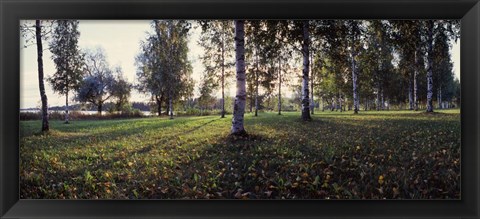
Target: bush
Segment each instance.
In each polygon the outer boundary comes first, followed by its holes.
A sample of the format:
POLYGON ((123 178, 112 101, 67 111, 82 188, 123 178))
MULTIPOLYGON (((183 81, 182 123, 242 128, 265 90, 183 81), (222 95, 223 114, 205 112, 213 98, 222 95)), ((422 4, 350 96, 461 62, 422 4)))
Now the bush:
MULTIPOLYGON (((20 112, 20 113, 19 117, 21 121, 32 120, 41 120, 42 118, 41 112, 20 112)), ((48 116, 50 120, 64 120, 64 113, 59 111, 49 111, 49 116, 48 116)), ((70 113, 70 118, 72 118, 72 114, 74 113, 70 113)))
POLYGON ((198 116, 202 115, 202 110, 195 108, 189 108, 185 111, 185 115, 194 115, 198 116))
MULTIPOLYGON (((123 111, 119 113, 109 113, 104 111, 102 115, 96 114, 87 114, 80 111, 69 111, 69 120, 73 121, 78 120, 104 120, 113 119, 134 118, 138 118, 145 117, 141 111, 137 109, 133 109, 130 111, 123 111)), ((20 121, 31 120, 39 120, 42 118, 40 112, 20 112, 20 121)), ((63 111, 49 111, 49 120, 65 120, 65 115, 63 111)))
POLYGON ((41 114, 39 111, 38 113, 32 112, 20 112, 19 118, 21 118, 19 119, 23 121, 30 120, 40 120, 41 118, 41 114))

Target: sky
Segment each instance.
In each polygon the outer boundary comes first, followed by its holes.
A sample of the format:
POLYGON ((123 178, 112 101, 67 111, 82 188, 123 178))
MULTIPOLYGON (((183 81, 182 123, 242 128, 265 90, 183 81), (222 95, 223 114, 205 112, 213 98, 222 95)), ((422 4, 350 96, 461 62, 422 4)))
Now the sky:
MULTIPOLYGON (((80 49, 94 48, 100 46, 104 48, 108 61, 111 66, 120 66, 123 71, 123 76, 131 83, 136 83, 136 74, 135 57, 140 53, 140 42, 146 38, 147 32, 151 32, 150 20, 80 20, 79 27, 80 36, 78 43, 80 49)), ((38 82, 37 57, 36 45, 29 45, 25 48, 25 38, 21 35, 20 44, 20 109, 40 107, 40 98, 38 82)), ((198 97, 198 85, 204 68, 199 57, 202 53, 202 48, 197 44, 200 34, 200 29, 193 29, 191 32, 188 45, 189 49, 189 58, 192 64, 193 70, 192 76, 196 83, 194 95, 198 97)), ((50 85, 45 81, 46 92, 49 106, 63 106, 65 103, 65 97, 54 93, 50 85)), ((459 41, 452 46, 452 55, 453 67, 456 78, 460 78, 460 43, 459 41)), ((55 71, 55 67, 51 57, 52 53, 45 49, 43 56, 45 78, 51 77, 55 71)), ((149 101, 150 96, 139 93, 133 89, 130 101, 141 102, 149 101)), ((227 95, 233 96, 234 89, 227 89, 227 95)), ((21 21, 29 24, 33 24, 32 21, 21 21)), ((44 47, 47 48, 47 42, 44 42, 44 47)), ((74 101, 70 100, 70 104, 74 101)))

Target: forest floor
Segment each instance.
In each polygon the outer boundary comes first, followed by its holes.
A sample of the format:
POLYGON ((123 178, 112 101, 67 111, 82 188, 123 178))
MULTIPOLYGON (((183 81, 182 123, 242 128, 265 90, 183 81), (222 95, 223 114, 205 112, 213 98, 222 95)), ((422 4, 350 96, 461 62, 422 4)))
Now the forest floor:
POLYGON ((300 121, 300 112, 284 113, 280 116, 275 113, 260 113, 257 118, 250 114, 245 114, 245 127, 250 136, 245 138, 228 137, 231 125, 231 115, 223 119, 218 116, 167 118, 152 118, 93 121, 75 121, 67 125, 59 121, 50 121, 51 131, 47 134, 39 134, 40 121, 20 121, 20 198, 81 199, 251 199, 460 199, 460 167, 461 133, 460 110, 452 110, 440 110, 433 114, 405 111, 362 111, 357 116, 349 112, 316 112, 311 122, 300 121))

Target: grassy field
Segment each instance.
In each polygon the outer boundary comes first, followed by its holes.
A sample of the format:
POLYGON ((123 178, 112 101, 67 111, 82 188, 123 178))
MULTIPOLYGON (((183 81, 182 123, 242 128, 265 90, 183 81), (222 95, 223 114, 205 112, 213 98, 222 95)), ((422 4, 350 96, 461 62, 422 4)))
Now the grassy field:
POLYGON ((442 110, 432 114, 406 111, 360 112, 359 116, 348 112, 316 112, 311 122, 301 122, 299 113, 285 113, 280 116, 273 113, 260 113, 258 117, 246 113, 245 128, 250 135, 246 138, 233 138, 228 136, 231 124, 231 115, 221 120, 218 116, 167 118, 150 118, 119 120, 87 121, 76 121, 67 125, 59 121, 50 121, 52 132, 39 135, 40 121, 21 121, 20 126, 20 198, 116 199, 290 199, 460 199, 460 147, 461 137, 460 110, 442 110))

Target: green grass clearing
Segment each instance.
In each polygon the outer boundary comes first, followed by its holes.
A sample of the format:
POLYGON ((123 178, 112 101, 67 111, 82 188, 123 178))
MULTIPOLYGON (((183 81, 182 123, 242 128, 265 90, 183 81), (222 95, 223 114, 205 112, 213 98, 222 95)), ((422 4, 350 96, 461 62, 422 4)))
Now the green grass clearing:
POLYGON ((231 116, 222 119, 217 116, 166 118, 152 118, 92 121, 75 121, 67 125, 60 121, 50 121, 51 132, 43 135, 38 133, 40 121, 20 121, 20 198, 83 199, 198 199, 214 198, 243 199, 397 199, 460 199, 460 147, 461 136, 460 110, 440 110, 433 114, 408 111, 362 111, 357 116, 349 112, 316 112, 311 122, 301 122, 299 112, 284 113, 280 116, 275 113, 260 113, 257 118, 250 114, 245 114, 245 128, 251 137, 234 139, 228 137, 231 125, 231 116))

